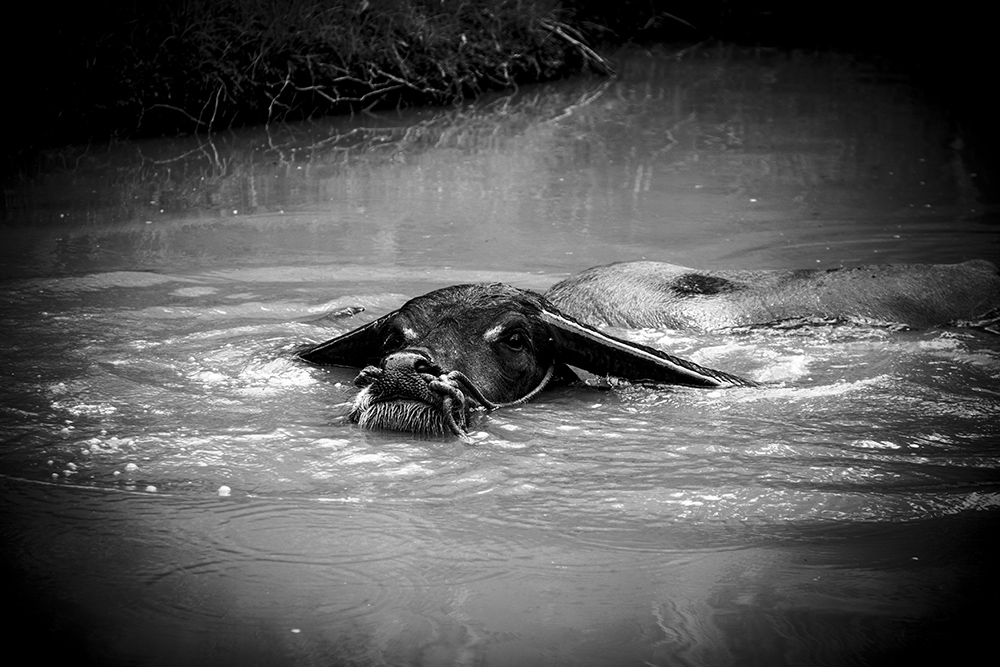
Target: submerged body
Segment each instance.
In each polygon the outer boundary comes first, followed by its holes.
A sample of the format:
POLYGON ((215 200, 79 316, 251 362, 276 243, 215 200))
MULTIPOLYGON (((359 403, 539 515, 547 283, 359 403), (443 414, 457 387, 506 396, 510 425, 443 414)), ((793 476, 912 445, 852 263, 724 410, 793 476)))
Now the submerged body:
POLYGON ((875 265, 824 270, 701 270, 660 262, 645 261, 617 263, 588 269, 553 286, 545 295, 561 311, 595 326, 644 327, 665 327, 683 330, 710 330, 795 320, 839 320, 869 324, 896 324, 922 328, 955 324, 977 324, 1000 316, 1000 273, 995 265, 983 259, 948 265, 928 264, 875 265))
POLYGON ((845 269, 782 271, 751 270, 704 271, 658 262, 627 262, 592 268, 557 284, 544 295, 498 283, 449 286, 412 299, 395 311, 350 332, 301 351, 298 356, 311 363, 362 368, 355 382, 361 388, 349 418, 364 428, 465 436, 471 412, 527 402, 552 382, 575 377, 570 367, 628 379, 704 387, 753 386, 755 382, 703 367, 660 351, 610 336, 594 328, 601 325, 706 330, 786 322, 845 321, 869 324, 923 327, 953 324, 987 324, 1000 318, 1000 274, 992 263, 980 260, 951 265, 879 265, 845 269))

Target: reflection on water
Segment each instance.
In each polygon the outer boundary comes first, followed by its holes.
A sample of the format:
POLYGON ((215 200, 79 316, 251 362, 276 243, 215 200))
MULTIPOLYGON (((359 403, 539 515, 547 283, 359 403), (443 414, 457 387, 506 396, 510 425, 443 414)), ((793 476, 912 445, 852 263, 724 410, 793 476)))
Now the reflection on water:
POLYGON ((649 329, 614 333, 765 383, 762 388, 718 391, 624 385, 567 387, 480 420, 473 445, 359 431, 344 421, 353 372, 305 367, 290 356, 296 345, 329 337, 387 312, 410 296, 447 284, 494 279, 537 290, 591 264, 644 257, 703 266, 783 268, 877 261, 950 261, 998 255, 995 214, 979 205, 976 176, 964 166, 960 136, 903 81, 838 57, 789 55, 750 59, 715 53, 677 62, 638 53, 620 62, 621 79, 541 87, 466 108, 253 130, 219 137, 115 146, 60 156, 74 163, 8 189, 3 252, 0 518, 11 599, 25 601, 12 635, 38 640, 41 654, 100 664, 451 665, 737 665, 880 664, 938 652, 952 663, 985 647, 999 580, 987 567, 1000 490, 997 430, 1000 414, 1000 346, 995 335, 973 330, 896 331, 842 327, 702 334, 649 329), (356 305, 366 310, 351 317, 321 318, 356 305))
POLYGON ((536 87, 487 103, 445 112, 425 111, 257 129, 218 136, 69 151, 51 158, 60 167, 8 194, 8 218, 26 229, 6 252, 6 262, 37 273, 204 264, 216 259, 269 265, 286 260, 350 257, 364 264, 477 265, 499 270, 548 268, 569 271, 604 261, 644 256, 716 266, 775 266, 912 259, 953 261, 997 242, 991 226, 984 228, 977 173, 967 163, 961 125, 950 125, 942 113, 920 103, 918 89, 841 55, 782 55, 746 59, 721 52, 678 62, 640 55, 621 59, 622 78, 536 87))

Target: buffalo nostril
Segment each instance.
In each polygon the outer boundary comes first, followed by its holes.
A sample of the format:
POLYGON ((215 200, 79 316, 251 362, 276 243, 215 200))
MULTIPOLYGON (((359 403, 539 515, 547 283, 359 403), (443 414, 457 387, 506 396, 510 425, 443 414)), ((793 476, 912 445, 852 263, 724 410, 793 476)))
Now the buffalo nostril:
POLYGON ((354 380, 354 384, 359 387, 364 387, 369 385, 382 376, 383 370, 374 366, 367 366, 361 370, 354 380))
POLYGON ((388 355, 383 361, 383 366, 386 370, 403 371, 410 371, 418 373, 440 374, 441 371, 437 365, 431 361, 425 353, 418 351, 405 350, 388 355))

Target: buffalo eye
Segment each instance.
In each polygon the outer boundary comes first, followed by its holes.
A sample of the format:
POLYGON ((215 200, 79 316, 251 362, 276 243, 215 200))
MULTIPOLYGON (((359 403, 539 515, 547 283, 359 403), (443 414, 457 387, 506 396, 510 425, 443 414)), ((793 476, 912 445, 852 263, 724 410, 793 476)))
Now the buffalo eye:
POLYGON ((517 329, 506 333, 502 338, 501 341, 505 346, 514 351, 520 351, 526 349, 530 343, 525 332, 519 329, 517 329))
POLYGON ((382 350, 386 352, 394 351, 402 348, 407 344, 407 340, 403 331, 393 326, 386 334, 382 347, 382 350))

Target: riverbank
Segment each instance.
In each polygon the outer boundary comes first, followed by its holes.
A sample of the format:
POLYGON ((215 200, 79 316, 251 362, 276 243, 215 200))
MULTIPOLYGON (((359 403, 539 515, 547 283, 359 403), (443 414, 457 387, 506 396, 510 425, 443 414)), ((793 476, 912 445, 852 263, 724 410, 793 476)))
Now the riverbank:
POLYGON ((51 29, 44 48, 59 67, 26 75, 22 87, 43 143, 215 131, 238 125, 278 122, 316 116, 404 106, 449 104, 474 97, 485 91, 591 71, 604 76, 612 73, 610 63, 588 46, 588 37, 558 0, 350 0, 291 0, 176 0, 160 3, 125 3, 106 0, 56 16, 35 17, 38 23, 51 29))
POLYGON ((943 103, 973 116, 973 125, 993 131, 987 105, 983 105, 977 64, 988 49, 988 40, 977 38, 985 29, 960 7, 945 16, 862 16, 860 2, 829 16, 791 3, 678 2, 571 0, 165 0, 153 4, 126 0, 96 0, 54 10, 37 2, 7 26, 0 48, 8 72, 5 82, 9 129, 0 140, 7 170, 41 148, 158 136, 212 133, 234 127, 388 108, 452 104, 494 90, 592 72, 605 76, 613 71, 606 57, 623 43, 662 44, 685 54, 688 46, 721 41, 748 46, 895 54, 895 64, 913 72, 943 103))

